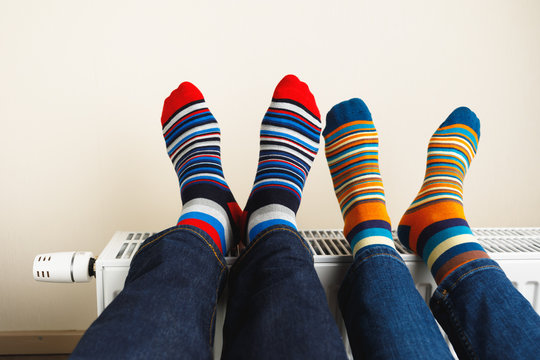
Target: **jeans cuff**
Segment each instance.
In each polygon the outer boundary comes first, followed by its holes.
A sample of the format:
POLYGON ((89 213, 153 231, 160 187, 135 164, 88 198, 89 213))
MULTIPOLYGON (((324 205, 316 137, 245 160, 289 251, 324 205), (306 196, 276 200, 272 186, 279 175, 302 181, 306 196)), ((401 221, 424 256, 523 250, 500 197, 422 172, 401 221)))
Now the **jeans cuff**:
POLYGON ((496 262, 489 258, 483 258, 479 259, 473 260, 461 266, 449 274, 438 286, 432 297, 432 301, 442 300, 450 294, 457 287, 464 281, 478 272, 487 271, 503 271, 496 262))
POLYGON ((404 261, 399 254, 394 248, 384 245, 374 245, 363 248, 356 253, 351 267, 351 271, 355 271, 359 266, 370 259, 377 257, 383 256, 392 258, 406 266, 404 261))
POLYGON ((220 263, 225 267, 226 262, 224 256, 213 240, 208 234, 197 227, 189 225, 177 225, 164 230, 146 239, 141 245, 133 257, 133 259, 138 256, 142 256, 146 251, 155 246, 163 239, 171 235, 178 233, 183 233, 187 236, 193 237, 201 242, 201 243, 212 251, 220 263))
POLYGON ((432 296, 429 303, 431 310, 435 317, 449 337, 459 358, 478 358, 478 355, 474 349, 471 339, 465 330, 464 324, 460 319, 459 314, 463 312, 458 303, 455 303, 453 294, 459 291, 460 284, 464 284, 472 278, 487 271, 489 272, 494 271, 504 273, 497 263, 493 260, 488 258, 481 258, 469 262, 461 266, 446 277, 439 285, 432 296))

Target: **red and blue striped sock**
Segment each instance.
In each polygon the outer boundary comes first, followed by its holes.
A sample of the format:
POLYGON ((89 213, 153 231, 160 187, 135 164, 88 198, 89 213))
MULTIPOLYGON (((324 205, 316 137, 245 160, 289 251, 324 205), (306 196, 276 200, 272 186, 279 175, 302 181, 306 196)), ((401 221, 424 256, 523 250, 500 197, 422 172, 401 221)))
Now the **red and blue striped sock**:
POLYGON ((294 75, 287 75, 279 83, 274 92, 271 104, 263 119, 260 134, 260 149, 258 166, 253 188, 245 208, 247 220, 247 238, 250 242, 262 231, 272 225, 284 224, 296 228, 296 213, 300 204, 303 189, 306 179, 318 150, 321 128, 320 114, 314 98, 306 84, 302 82, 294 75))
POLYGON ((463 181, 470 164, 476 154, 480 133, 480 122, 474 113, 467 108, 462 107, 455 110, 440 126, 429 141, 427 163, 424 181, 417 196, 403 216, 398 227, 398 236, 401 243, 423 258, 438 284, 453 271, 467 262, 481 258, 487 258, 488 255, 476 240, 465 218, 463 207, 463 181))
POLYGON ((235 200, 224 178, 220 155, 220 130, 217 122, 207 107, 203 95, 194 85, 188 82, 183 82, 165 101, 161 121, 168 154, 171 159, 179 179, 181 195, 183 206, 178 225, 192 225, 206 232, 212 239, 224 255, 235 245, 235 229, 241 214, 241 210, 235 200))

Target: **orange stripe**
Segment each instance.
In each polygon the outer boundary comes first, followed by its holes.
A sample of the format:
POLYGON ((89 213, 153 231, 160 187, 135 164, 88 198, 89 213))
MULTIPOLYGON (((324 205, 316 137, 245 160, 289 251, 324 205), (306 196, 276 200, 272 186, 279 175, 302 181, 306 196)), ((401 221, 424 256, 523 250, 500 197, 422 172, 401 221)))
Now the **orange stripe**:
POLYGON ((390 225, 390 219, 386 210, 386 206, 383 202, 377 201, 367 202, 361 204, 361 206, 355 206, 345 215, 344 222, 345 222, 344 229, 344 233, 347 234, 358 224, 365 221, 374 220, 382 220, 387 221, 390 225))
MULTIPOLYGON (((330 137, 341 130, 348 127, 352 125, 361 124, 372 124, 374 123, 370 120, 358 120, 354 121, 351 121, 344 124, 334 130, 326 136, 326 138, 330 137)), ((350 132, 355 132, 359 130, 355 130, 353 131, 351 130, 350 132)), ((375 130, 375 128, 372 129, 375 130)))
POLYGON ((411 227, 409 238, 409 244, 411 249, 416 253, 417 240, 423 229, 432 224, 439 221, 451 218, 460 218, 465 219, 465 215, 461 204, 455 201, 444 200, 439 202, 431 203, 428 206, 407 210, 400 223, 402 225, 407 225, 411 227))

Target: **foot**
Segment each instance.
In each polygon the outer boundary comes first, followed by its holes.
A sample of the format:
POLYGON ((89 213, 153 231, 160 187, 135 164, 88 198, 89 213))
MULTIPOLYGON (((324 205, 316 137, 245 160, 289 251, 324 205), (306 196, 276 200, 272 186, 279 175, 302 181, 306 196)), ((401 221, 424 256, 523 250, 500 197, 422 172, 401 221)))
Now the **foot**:
POLYGON ((398 236, 401 243, 423 258, 438 284, 448 275, 460 266, 475 259, 489 257, 481 245, 477 242, 465 218, 463 207, 463 182, 468 168, 476 153, 480 134, 480 123, 474 112, 462 106, 452 112, 436 131, 429 142, 425 177, 420 191, 400 221, 398 228, 398 236))
POLYGON ((260 137, 260 149, 259 162, 253 188, 245 208, 247 223, 247 242, 251 241, 263 230, 273 225, 282 224, 296 228, 295 216, 300 204, 304 184, 318 149, 321 128, 320 115, 313 96, 309 90, 308 86, 293 75, 286 75, 275 88, 271 104, 262 121, 260 137))
POLYGON ((172 161, 179 180, 183 209, 177 225, 190 225, 199 228, 210 236, 224 256, 235 245, 234 234, 237 222, 241 211, 232 194, 224 178, 220 155, 220 131, 217 122, 207 107, 203 95, 194 85, 188 82, 183 82, 165 101, 161 121, 168 154, 172 161))
POLYGON ((395 249, 391 231, 390 219, 387 213, 385 201, 385 195, 378 162, 378 136, 368 108, 362 100, 355 98, 335 105, 327 115, 326 126, 323 134, 326 144, 326 155, 336 194, 344 220, 344 234, 350 244, 354 256, 362 249, 376 245, 385 245, 395 249))

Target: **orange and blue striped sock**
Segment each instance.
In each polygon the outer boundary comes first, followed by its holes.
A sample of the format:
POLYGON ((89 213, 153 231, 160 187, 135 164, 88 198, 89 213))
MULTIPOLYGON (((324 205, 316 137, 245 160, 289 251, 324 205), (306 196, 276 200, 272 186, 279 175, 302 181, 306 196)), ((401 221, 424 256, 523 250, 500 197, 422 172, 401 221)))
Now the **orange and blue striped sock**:
POLYGON ((327 114, 326 125, 323 135, 326 143, 325 151, 336 194, 344 220, 344 233, 351 246, 353 256, 366 247, 378 245, 384 245, 395 249, 391 231, 390 219, 387 212, 383 185, 378 163, 378 136, 368 108, 362 100, 355 98, 335 105, 327 114))
POLYGON ((178 221, 178 225, 188 225, 196 227, 209 235, 224 256, 236 243, 236 232, 241 215, 241 210, 234 198, 225 180, 221 164, 220 147, 220 130, 217 122, 206 105, 203 95, 194 85, 188 82, 184 82, 165 99, 161 121, 168 154, 173 164, 179 180, 181 196, 183 205, 181 215, 178 221))
POLYGON ((462 107, 453 111, 437 130, 429 141, 425 178, 419 193, 403 216, 398 227, 398 236, 401 243, 423 258, 438 284, 455 269, 472 260, 488 257, 487 253, 476 240, 465 218, 463 207, 463 181, 468 168, 476 153, 480 134, 480 122, 474 113, 467 108, 462 107))

